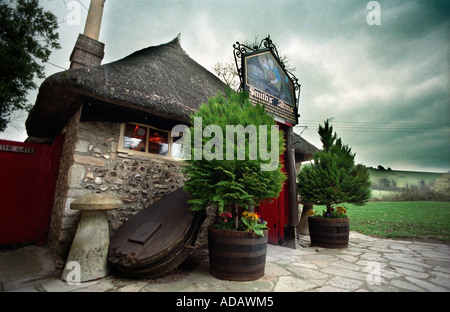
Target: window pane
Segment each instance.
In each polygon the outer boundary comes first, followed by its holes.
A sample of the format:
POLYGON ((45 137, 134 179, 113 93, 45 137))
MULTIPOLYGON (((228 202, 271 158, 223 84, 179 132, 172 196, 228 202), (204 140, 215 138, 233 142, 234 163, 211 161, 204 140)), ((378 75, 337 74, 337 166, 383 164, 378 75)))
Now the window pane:
POLYGON ((180 132, 178 137, 173 137, 173 141, 171 149, 171 156, 174 158, 182 158, 183 154, 183 149, 182 151, 183 144, 182 146, 183 139, 179 139, 183 137, 183 132, 180 132), (175 142, 177 141, 181 142, 179 143, 175 142))
POLYGON ((146 133, 147 129, 146 127, 130 124, 126 124, 126 128, 125 129, 123 146, 125 150, 126 149, 145 152, 145 147, 146 133))
POLYGON ((149 136, 149 143, 148 152, 161 155, 168 156, 168 132, 161 131, 153 129, 150 129, 149 136))

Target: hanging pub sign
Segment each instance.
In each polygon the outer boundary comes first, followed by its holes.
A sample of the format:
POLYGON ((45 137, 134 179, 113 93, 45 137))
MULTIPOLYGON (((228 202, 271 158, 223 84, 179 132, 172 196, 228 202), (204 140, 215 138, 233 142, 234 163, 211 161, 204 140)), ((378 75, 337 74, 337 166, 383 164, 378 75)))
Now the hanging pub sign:
POLYGON ((244 89, 249 92, 250 100, 256 103, 264 103, 267 111, 273 115, 278 117, 292 124, 297 124, 297 113, 294 89, 294 85, 287 74, 282 68, 273 54, 269 51, 263 51, 244 55, 243 67, 244 89))
POLYGON ((299 91, 299 86, 296 78, 285 69, 283 64, 279 59, 278 54, 269 37, 262 41, 260 45, 264 44, 265 48, 256 47, 252 48, 237 43, 234 45, 235 49, 235 59, 241 81, 241 88, 249 93, 250 100, 255 104, 264 104, 266 111, 273 115, 276 120, 291 126, 298 124, 297 104, 296 91, 299 91), (241 58, 241 68, 238 67, 237 58, 241 58))

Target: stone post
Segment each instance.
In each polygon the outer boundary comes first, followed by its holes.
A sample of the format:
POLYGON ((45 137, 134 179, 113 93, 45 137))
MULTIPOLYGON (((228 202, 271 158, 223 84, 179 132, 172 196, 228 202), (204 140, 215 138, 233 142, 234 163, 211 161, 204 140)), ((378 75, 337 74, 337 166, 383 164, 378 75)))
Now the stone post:
POLYGON ((303 204, 303 207, 300 221, 299 226, 299 234, 304 235, 309 235, 309 229, 308 222, 307 217, 308 219, 307 213, 308 211, 313 209, 313 205, 311 204, 303 204))
POLYGON ((106 211, 110 209, 115 209, 123 207, 122 201, 108 195, 93 193, 84 196, 78 199, 71 204, 71 209, 77 210, 81 210, 81 217, 74 240, 71 247, 66 266, 63 272, 61 279, 70 283, 76 283, 94 280, 105 277, 109 274, 107 259, 110 239, 108 222, 106 211), (80 271, 75 273, 73 265, 80 271))

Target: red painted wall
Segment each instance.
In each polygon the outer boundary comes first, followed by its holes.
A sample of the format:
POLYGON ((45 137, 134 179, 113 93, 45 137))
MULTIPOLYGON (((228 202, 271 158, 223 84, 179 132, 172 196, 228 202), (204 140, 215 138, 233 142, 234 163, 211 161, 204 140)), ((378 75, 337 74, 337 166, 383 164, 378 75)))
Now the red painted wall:
POLYGON ((58 136, 53 146, 48 145, 0 140, 0 244, 36 243, 41 244, 45 242, 49 226, 54 193, 58 171, 63 136, 58 136))

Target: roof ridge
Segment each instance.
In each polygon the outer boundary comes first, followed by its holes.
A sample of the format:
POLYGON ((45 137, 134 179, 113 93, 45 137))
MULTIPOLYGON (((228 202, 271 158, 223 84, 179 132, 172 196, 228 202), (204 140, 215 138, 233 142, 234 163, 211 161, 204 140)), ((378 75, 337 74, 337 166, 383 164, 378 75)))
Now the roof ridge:
POLYGON ((128 58, 132 58, 152 50, 166 46, 170 46, 170 45, 175 47, 178 48, 185 53, 186 53, 182 47, 181 46, 181 33, 179 33, 175 38, 168 42, 162 44, 150 46, 143 48, 132 53, 122 58, 112 62, 111 63, 103 64, 101 65, 106 65, 120 61, 121 61, 128 58))
POLYGON ((181 31, 173 40, 167 43, 168 44, 174 44, 180 47, 181 47, 181 31))

